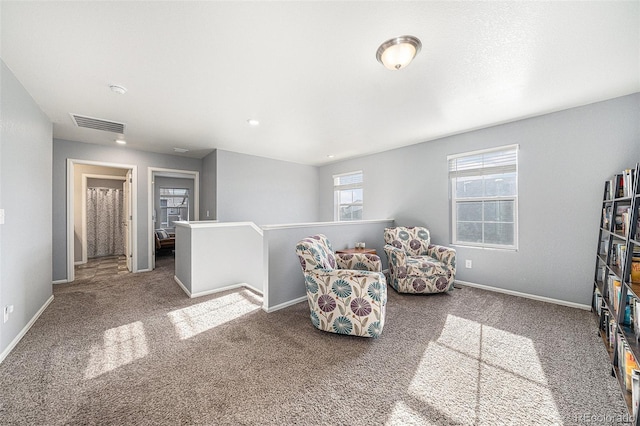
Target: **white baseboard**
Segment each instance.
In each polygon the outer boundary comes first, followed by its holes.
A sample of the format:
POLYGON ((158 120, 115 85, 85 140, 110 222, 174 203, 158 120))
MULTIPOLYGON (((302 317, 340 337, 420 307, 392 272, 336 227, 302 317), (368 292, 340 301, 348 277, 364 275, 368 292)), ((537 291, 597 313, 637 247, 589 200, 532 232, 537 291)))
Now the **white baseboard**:
POLYGON ((591 310, 591 306, 589 305, 582 304, 571 302, 525 293, 479 284, 463 281, 455 280, 455 284, 460 284, 460 285, 478 288, 485 290, 521 297, 555 304, 579 309, 586 310, 591 310))
POLYGON ((67 279, 64 279, 60 280, 52 281, 52 284, 63 284, 68 283, 68 280, 67 279))
POLYGON ((195 293, 191 293, 186 287, 179 279, 178 277, 174 275, 174 280, 190 298, 194 298, 208 295, 230 290, 241 288, 247 288, 263 296, 263 292, 250 285, 246 283, 240 283, 232 285, 205 291, 195 293))
POLYGON ((269 313, 288 307, 307 300, 307 296, 302 296, 302 297, 271 307, 263 307, 263 310, 268 313, 269 313))
POLYGON ((51 295, 50 297, 36 313, 20 332, 0 355, 0 362, 1 364, 4 360, 19 342, 29 330, 40 316, 53 300, 55 296, 51 295))
POLYGON ((75 261, 74 264, 75 266, 85 264, 88 262, 86 261, 80 260, 82 261, 75 261))
POLYGON ((133 271, 133 273, 150 272, 153 270, 149 268, 146 269, 139 269, 135 271, 133 271))

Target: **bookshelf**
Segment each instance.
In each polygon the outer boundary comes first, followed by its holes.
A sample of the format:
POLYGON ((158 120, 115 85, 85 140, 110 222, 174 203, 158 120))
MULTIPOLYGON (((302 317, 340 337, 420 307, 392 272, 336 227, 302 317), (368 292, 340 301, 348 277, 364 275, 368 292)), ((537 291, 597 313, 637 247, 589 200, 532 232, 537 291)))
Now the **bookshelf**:
POLYGON ((635 425, 640 425, 639 405, 640 401, 640 235, 639 215, 640 201, 638 178, 640 170, 640 163, 633 169, 626 169, 605 182, 597 248, 592 305, 592 310, 598 319, 599 331, 610 356, 613 376, 617 378, 630 415, 635 425))

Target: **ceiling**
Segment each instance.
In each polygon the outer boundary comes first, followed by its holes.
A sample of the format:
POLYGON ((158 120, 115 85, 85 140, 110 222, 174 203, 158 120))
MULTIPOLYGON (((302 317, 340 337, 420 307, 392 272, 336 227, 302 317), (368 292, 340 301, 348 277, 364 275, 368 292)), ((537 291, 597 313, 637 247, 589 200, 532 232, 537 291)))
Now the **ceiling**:
POLYGON ((508 2, 260 1, 202 1, 127 2, 1 1, 0 56, 53 123, 54 138, 115 146, 115 133, 76 127, 69 113, 126 123, 124 148, 173 154, 176 147, 190 150, 182 155, 201 158, 216 148, 305 164, 318 165, 431 140, 450 135, 616 97, 640 91, 640 2, 508 2), (391 72, 376 61, 375 52, 383 41, 406 33, 422 40, 422 51, 406 69, 391 72), (111 92, 110 83, 127 87, 126 95, 111 92), (260 126, 248 126, 247 119, 260 120, 260 126))

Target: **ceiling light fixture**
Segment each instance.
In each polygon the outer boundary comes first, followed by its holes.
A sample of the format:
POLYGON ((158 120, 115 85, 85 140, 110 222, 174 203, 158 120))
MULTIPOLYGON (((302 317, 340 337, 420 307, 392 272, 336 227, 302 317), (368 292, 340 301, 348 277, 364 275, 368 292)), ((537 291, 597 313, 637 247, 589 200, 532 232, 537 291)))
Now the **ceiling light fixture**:
POLYGON ((126 140, 122 139, 116 139, 115 141, 117 144, 124 145, 127 143, 126 140))
POLYGON ((258 120, 254 119, 248 119, 247 121, 248 125, 255 127, 255 126, 259 126, 260 122, 258 120))
POLYGON ((127 91, 128 90, 124 87, 119 85, 113 84, 112 84, 108 87, 114 92, 120 94, 125 94, 127 91))
POLYGON ((421 50, 421 43, 419 39, 413 36, 405 35, 386 40, 378 49, 376 55, 377 60, 384 65, 387 69, 394 70, 398 70, 406 67, 421 50))
POLYGON ((174 152, 179 153, 185 153, 189 151, 188 149, 182 148, 174 147, 174 152))

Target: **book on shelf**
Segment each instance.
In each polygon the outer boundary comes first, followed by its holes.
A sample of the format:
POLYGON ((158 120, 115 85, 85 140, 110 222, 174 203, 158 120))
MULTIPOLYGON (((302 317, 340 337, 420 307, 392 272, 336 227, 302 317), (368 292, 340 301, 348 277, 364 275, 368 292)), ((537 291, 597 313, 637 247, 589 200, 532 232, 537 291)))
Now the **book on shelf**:
POLYGON ((603 333, 604 340, 609 344, 610 340, 610 326, 609 326, 611 318, 611 314, 608 308, 603 308, 603 312, 600 321, 600 327, 603 333))
POLYGON ((626 245, 623 243, 614 242, 611 246, 611 251, 610 258, 612 265, 621 268, 624 264, 626 257, 626 245))
POLYGON ((612 181, 610 180, 606 181, 605 182, 605 192, 604 199, 607 200, 611 200, 614 198, 613 195, 613 188, 612 181))
POLYGON ((625 367, 624 371, 625 383, 625 387, 628 392, 632 392, 632 372, 634 369, 638 369, 638 365, 633 354, 626 341, 623 341, 624 352, 625 358, 625 367))
POLYGON ((604 304, 600 290, 596 287, 594 294, 594 300, 593 305, 594 303, 594 309, 598 315, 599 317, 602 313, 602 309, 604 304))
POLYGON ((602 218, 602 228, 609 229, 610 227, 611 216, 612 206, 610 205, 606 205, 608 206, 603 207, 602 218))
POLYGON ((621 176, 621 184, 622 186, 620 191, 621 197, 629 197, 633 196, 633 187, 635 176, 635 169, 625 169, 621 176))
POLYGON ((618 209, 619 216, 616 216, 616 232, 618 232, 626 238, 628 235, 630 227, 631 209, 630 207, 626 207, 618 209))
POLYGON ((634 248, 634 256, 632 259, 631 269, 630 274, 631 281, 634 283, 640 284, 640 255, 636 255, 636 251, 634 248))
POLYGON ((627 302, 625 306, 624 316, 622 321, 623 325, 631 326, 632 324, 632 309, 631 305, 634 298, 630 295, 627 295, 626 298, 627 298, 627 302))
POLYGON ((638 410, 640 403, 640 370, 636 369, 632 371, 632 414, 634 419, 637 418, 638 410))
POLYGON ((616 275, 610 274, 607 280, 607 287, 608 299, 615 312, 618 312, 619 303, 622 289, 621 282, 616 275))
POLYGON ((638 408, 640 405, 640 370, 637 369, 632 371, 632 414, 634 419, 637 418, 638 412, 638 408))
POLYGON ((599 254, 603 256, 606 256, 608 248, 609 243, 609 239, 607 238, 603 238, 600 244, 599 249, 599 254))

